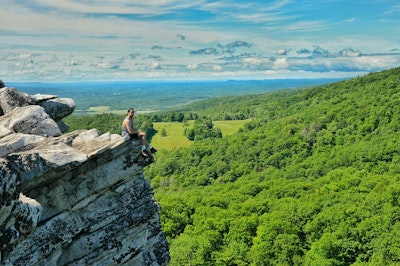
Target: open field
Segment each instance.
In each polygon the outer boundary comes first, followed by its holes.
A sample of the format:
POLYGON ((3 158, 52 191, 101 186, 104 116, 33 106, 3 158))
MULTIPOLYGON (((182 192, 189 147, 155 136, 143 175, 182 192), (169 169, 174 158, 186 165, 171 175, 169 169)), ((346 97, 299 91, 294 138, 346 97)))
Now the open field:
MULTIPOLYGON (((192 142, 187 139, 184 135, 184 131, 187 126, 183 123, 175 122, 157 122, 153 123, 154 127, 158 132, 151 140, 153 146, 157 147, 159 149, 165 149, 170 150, 176 148, 184 147, 188 147, 192 145, 192 142), (161 136, 160 132, 165 127, 166 136, 161 136)), ((188 122, 189 127, 193 125, 193 120, 188 122)))
MULTIPOLYGON (((170 150, 175 148, 186 147, 191 146, 193 142, 188 140, 184 134, 185 128, 189 128, 193 126, 194 121, 188 121, 187 123, 171 122, 159 122, 153 123, 154 127, 158 132, 151 140, 153 146, 159 149, 165 149, 170 150), (167 136, 161 136, 160 132, 164 128, 167 136)), ((251 120, 230 120, 228 121, 213 121, 214 127, 221 129, 223 136, 227 136, 236 132, 246 123, 251 120)))
POLYGON ((239 129, 243 127, 244 124, 251 121, 251 119, 246 119, 248 120, 236 120, 218 121, 213 121, 214 126, 221 129, 223 136, 232 135, 230 134, 236 133, 239 129))
POLYGON ((96 113, 94 114, 100 113, 98 114, 110 112, 110 107, 108 106, 92 106, 94 107, 89 107, 88 112, 91 113, 96 113))

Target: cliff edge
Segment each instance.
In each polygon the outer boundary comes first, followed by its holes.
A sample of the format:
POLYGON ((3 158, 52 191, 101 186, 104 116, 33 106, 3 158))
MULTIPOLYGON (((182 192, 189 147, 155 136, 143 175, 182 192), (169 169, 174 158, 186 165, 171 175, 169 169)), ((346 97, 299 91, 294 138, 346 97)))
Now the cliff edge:
POLYGON ((126 139, 116 134, 100 134, 96 129, 75 131, 63 134, 69 127, 60 120, 73 112, 75 105, 73 100, 50 95, 28 95, 7 87, 1 82, 0 95, 0 256, 3 265, 167 265, 169 261, 169 253, 167 241, 161 229, 158 206, 153 197, 153 192, 148 181, 144 179, 142 166, 137 161, 140 150, 140 143, 126 139))

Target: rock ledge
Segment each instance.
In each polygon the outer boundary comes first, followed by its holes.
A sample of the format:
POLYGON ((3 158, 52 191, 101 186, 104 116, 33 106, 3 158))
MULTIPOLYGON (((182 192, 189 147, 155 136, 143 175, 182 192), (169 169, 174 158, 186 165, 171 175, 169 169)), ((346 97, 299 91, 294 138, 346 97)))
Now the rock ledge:
POLYGON ((140 151, 140 144, 110 133, 100 134, 96 129, 75 131, 64 135, 67 126, 60 120, 74 111, 75 105, 73 99, 63 99, 53 95, 26 95, 4 85, 0 90, 0 222, 0 258, 3 265, 167 265, 169 261, 168 244, 161 229, 158 204, 154 201, 153 192, 148 181, 144 179, 142 167, 136 162, 140 151))

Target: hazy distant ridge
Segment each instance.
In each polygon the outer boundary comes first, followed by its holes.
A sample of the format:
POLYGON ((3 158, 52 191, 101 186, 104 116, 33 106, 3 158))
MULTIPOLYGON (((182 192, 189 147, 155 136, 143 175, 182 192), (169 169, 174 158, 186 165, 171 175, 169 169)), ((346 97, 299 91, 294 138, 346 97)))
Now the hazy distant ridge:
POLYGON ((99 106, 109 107, 109 111, 125 110, 133 106, 140 111, 149 111, 160 110, 183 105, 200 100, 224 96, 251 94, 257 94, 276 90, 289 89, 331 83, 339 79, 275 79, 273 80, 239 80, 217 81, 172 81, 140 82, 124 81, 126 82, 83 82, 61 83, 7 83, 11 87, 17 87, 21 91, 31 94, 41 93, 48 94, 55 94, 61 97, 73 98, 76 102, 76 109, 74 114, 84 114, 88 112, 89 108, 99 106))

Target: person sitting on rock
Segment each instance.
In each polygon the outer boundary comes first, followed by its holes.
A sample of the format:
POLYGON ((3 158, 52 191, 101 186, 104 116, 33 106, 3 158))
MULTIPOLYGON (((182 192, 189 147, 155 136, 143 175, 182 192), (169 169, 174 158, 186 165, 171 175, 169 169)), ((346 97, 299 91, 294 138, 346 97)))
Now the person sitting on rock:
POLYGON ((131 109, 128 109, 126 118, 124 119, 121 127, 122 133, 121 135, 125 137, 129 137, 131 139, 137 139, 141 138, 142 140, 142 150, 141 152, 143 156, 147 157, 151 156, 151 153, 154 153, 158 151, 147 142, 147 136, 146 132, 139 130, 135 129, 134 126, 134 112, 135 112, 133 108, 129 108, 131 109))

